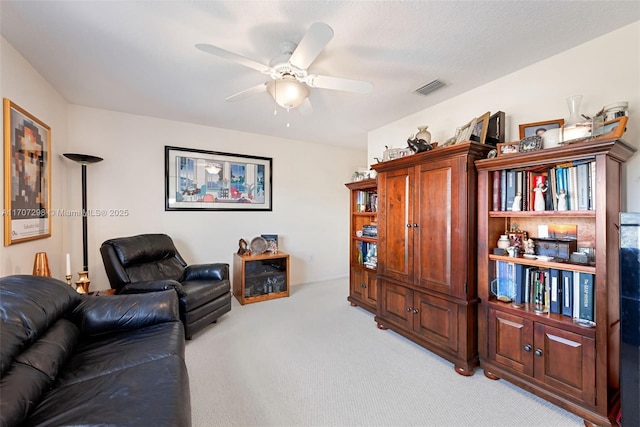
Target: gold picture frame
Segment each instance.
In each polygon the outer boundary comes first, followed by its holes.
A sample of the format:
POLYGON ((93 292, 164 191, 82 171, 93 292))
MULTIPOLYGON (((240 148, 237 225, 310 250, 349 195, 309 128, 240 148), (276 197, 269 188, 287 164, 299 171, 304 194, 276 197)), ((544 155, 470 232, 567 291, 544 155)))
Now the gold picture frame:
POLYGON ((46 124, 5 97, 3 101, 4 113, 4 213, 4 245, 8 246, 12 244, 49 237, 51 236, 51 128, 46 124))
POLYGON ((480 116, 476 119, 476 123, 472 130, 470 138, 472 140, 484 144, 486 140, 487 133, 489 125, 490 113, 488 110, 487 112, 480 116))
POLYGON ((628 118, 627 116, 622 116, 615 119, 604 122, 602 130, 603 134, 597 135, 596 140, 617 139, 622 137, 626 129, 628 118))

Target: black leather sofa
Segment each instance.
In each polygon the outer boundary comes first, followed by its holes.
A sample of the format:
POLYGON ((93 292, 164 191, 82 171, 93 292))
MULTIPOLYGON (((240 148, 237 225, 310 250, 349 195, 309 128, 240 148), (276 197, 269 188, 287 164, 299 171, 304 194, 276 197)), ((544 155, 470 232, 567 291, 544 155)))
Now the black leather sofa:
POLYGON ((4 427, 15 426, 191 426, 191 414, 188 375, 184 359, 184 331, 178 316, 178 302, 174 291, 155 292, 151 295, 92 296, 79 294, 63 282, 51 278, 19 275, 0 278, 0 425, 4 427))
POLYGON ((171 238, 165 234, 143 234, 135 236, 115 238, 106 241, 99 247, 110 285, 119 294, 153 292, 159 290, 174 289, 179 297, 180 317, 184 325, 186 338, 190 338, 198 331, 217 320, 221 316, 231 310, 231 290, 229 278, 229 264, 223 263, 188 265, 179 253, 171 238))

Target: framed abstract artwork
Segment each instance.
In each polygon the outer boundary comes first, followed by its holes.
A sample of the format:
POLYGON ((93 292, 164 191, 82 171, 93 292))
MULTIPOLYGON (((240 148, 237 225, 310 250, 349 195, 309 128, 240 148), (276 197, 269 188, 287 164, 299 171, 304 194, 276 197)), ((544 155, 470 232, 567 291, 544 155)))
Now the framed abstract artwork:
POLYGON ((5 226, 4 241, 5 246, 21 242, 44 238, 51 236, 51 131, 50 127, 8 99, 4 98, 4 209, 3 213, 5 226))
POLYGON ((216 211, 224 210, 233 211, 272 211, 272 158, 185 148, 165 146, 165 210, 216 211))

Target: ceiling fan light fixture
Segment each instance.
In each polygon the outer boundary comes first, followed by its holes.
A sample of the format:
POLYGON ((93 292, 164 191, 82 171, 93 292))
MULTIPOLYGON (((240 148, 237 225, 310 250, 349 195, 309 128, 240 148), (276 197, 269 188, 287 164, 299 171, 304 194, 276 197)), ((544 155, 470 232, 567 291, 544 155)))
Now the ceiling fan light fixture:
POLYGON ((277 104, 284 108, 293 108, 297 107, 309 96, 310 92, 309 87, 305 84, 299 81, 294 76, 286 75, 279 79, 270 81, 267 85, 267 91, 273 98, 277 104))

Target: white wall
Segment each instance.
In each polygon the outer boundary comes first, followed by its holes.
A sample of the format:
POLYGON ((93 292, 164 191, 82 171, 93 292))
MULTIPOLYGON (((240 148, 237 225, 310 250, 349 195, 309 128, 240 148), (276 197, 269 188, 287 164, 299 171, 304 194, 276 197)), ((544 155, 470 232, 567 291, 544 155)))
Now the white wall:
MULTIPOLYGON (((100 243, 109 238, 147 232, 163 232, 172 236, 183 256, 191 263, 232 262, 232 254, 237 250, 239 238, 249 239, 260 234, 279 234, 282 250, 291 253, 291 282, 295 284, 348 275, 348 243, 349 193, 344 185, 357 167, 365 164, 367 152, 263 136, 71 105, 47 83, 13 47, 1 38, 0 66, 0 93, 51 126, 52 132, 52 208, 73 211, 81 210, 81 166, 61 156, 64 152, 76 152, 103 157, 105 161, 87 166, 88 209, 129 209, 128 217, 88 217, 88 242, 89 264, 92 290, 109 288, 99 251, 100 243), (273 157, 273 212, 164 212, 164 145, 273 157)), ((47 251, 52 277, 64 278, 64 254, 71 253, 74 281, 82 267, 82 217, 56 216, 53 220, 51 237, 0 248, 0 276, 12 274, 31 274, 35 252, 47 251)))
MULTIPOLYGON (((626 133, 623 138, 635 147, 640 149, 640 25, 639 21, 511 74, 441 103, 370 132, 368 140, 368 164, 375 163, 374 157, 382 158, 385 145, 391 147, 405 147, 408 136, 417 132, 417 125, 428 125, 434 141, 443 142, 455 133, 455 129, 487 111, 495 112, 503 110, 506 114, 506 142, 519 140, 519 124, 530 123, 568 117, 569 113, 566 102, 567 97, 578 94, 584 95, 580 113, 592 115, 605 105, 620 101, 629 101, 630 115, 626 133)), ((626 193, 626 207, 623 203, 623 210, 640 212, 640 154, 636 153, 625 165, 626 179, 623 183, 623 200, 626 193)), ((491 66, 489 61, 483 66, 491 66)))
MULTIPOLYGON (((65 150, 67 139, 67 103, 63 97, 36 72, 30 65, 4 38, 0 38, 0 92, 3 98, 7 98, 51 127, 52 155, 52 166, 51 201, 53 209, 63 207, 65 203, 65 185, 66 167, 61 155, 65 150)), ((0 276, 11 274, 32 274, 34 259, 37 252, 46 252, 52 274, 60 279, 64 276, 64 263, 66 224, 62 217, 52 217, 51 237, 7 246, 0 245, 0 276)), ((0 200, 4 200, 4 184, 0 189, 0 200)), ((4 166, 4 150, 0 151, 0 160, 4 166)), ((4 216, 1 230, 4 234, 4 216)))
MULTIPOLYGON (((105 160, 87 167, 88 209, 128 209, 129 215, 125 217, 92 217, 88 218, 89 238, 89 264, 93 289, 106 288, 107 281, 99 251, 100 243, 109 238, 149 232, 163 232, 173 237, 182 255, 189 263, 222 262, 232 263, 232 254, 237 251, 239 238, 250 239, 261 234, 279 234, 280 248, 291 255, 291 280, 293 285, 348 275, 348 234, 349 196, 345 186, 357 166, 365 161, 365 152, 258 135, 115 112, 74 105, 69 105, 69 151, 99 156, 105 160), (273 157, 273 212, 197 212, 164 210, 164 145, 269 157, 273 157)), ((81 207, 80 166, 69 165, 70 175, 69 206, 81 207)), ((71 249, 74 260, 81 261, 81 218, 70 218, 71 249)))

